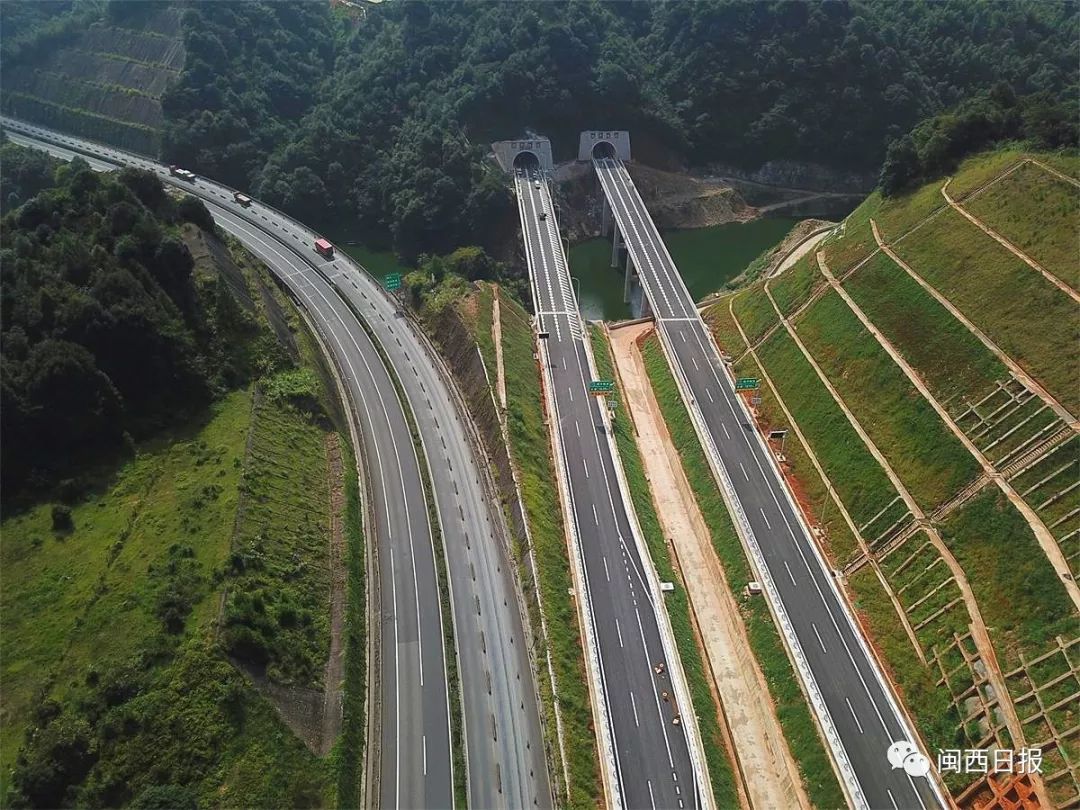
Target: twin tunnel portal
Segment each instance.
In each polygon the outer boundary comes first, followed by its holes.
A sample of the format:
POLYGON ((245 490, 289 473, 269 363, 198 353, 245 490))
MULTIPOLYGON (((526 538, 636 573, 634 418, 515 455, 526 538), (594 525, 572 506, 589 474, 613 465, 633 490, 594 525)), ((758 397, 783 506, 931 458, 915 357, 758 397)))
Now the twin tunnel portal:
MULTIPOLYGON (((623 300, 630 308, 635 317, 647 317, 652 314, 651 302, 645 292, 631 254, 627 249, 626 239, 620 230, 608 199, 598 183, 598 193, 600 205, 601 235, 612 239, 611 268, 622 270, 624 281, 623 300)), ((493 143, 497 160, 505 171, 534 180, 550 178, 554 171, 550 142, 544 137, 493 143)), ((596 165, 619 165, 630 159, 630 141, 628 131, 583 131, 580 136, 578 163, 591 161, 596 165)))

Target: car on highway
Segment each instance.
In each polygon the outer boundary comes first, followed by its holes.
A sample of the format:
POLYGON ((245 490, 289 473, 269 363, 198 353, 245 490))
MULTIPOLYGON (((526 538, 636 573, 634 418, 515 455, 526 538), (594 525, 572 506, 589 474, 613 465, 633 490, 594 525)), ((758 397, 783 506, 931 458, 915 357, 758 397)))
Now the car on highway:
POLYGON ((244 207, 250 207, 252 203, 251 198, 245 195, 240 192, 234 192, 234 201, 240 205, 244 207))
POLYGON ((542 221, 546 220, 547 216, 547 212, 545 211, 540 211, 539 214, 539 219, 542 221))
POLYGON ((534 183, 534 188, 538 189, 542 186, 540 180, 535 180, 534 183))

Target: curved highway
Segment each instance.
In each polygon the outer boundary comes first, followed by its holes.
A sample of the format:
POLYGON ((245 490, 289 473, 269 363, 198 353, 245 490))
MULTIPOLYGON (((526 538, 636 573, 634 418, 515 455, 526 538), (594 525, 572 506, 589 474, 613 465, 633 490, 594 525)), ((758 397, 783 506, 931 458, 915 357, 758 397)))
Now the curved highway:
POLYGON ((381 738, 367 748, 378 759, 378 803, 385 808, 446 808, 454 806, 449 701, 433 529, 440 529, 446 553, 461 681, 469 797, 471 807, 549 807, 552 802, 532 668, 501 513, 488 487, 486 464, 479 460, 466 410, 435 353, 369 275, 344 255, 327 262, 311 249, 315 234, 277 211, 256 202, 246 208, 234 202, 232 190, 199 177, 195 184, 172 177, 164 166, 146 158, 3 117, 2 122, 12 139, 68 159, 78 155, 100 170, 127 164, 156 173, 162 180, 203 199, 218 224, 264 261, 297 297, 315 323, 347 389, 361 435, 377 538, 382 642, 380 652, 381 738), (416 421, 436 503, 437 525, 430 526, 417 453, 395 384, 357 314, 363 317, 394 369, 416 421))

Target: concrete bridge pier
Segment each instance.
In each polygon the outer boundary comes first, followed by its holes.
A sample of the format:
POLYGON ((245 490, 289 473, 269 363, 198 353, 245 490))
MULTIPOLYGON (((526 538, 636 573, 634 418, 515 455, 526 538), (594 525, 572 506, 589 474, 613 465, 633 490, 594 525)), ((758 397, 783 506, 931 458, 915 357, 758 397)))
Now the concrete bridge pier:
POLYGON ((614 219, 611 208, 606 196, 601 189, 600 194, 602 203, 601 220, 601 227, 600 236, 607 236, 611 229, 615 226, 614 219))
POLYGON ((625 243, 620 232, 617 224, 613 223, 612 228, 612 243, 611 268, 617 268, 620 264, 620 258, 619 251, 625 249, 625 243))

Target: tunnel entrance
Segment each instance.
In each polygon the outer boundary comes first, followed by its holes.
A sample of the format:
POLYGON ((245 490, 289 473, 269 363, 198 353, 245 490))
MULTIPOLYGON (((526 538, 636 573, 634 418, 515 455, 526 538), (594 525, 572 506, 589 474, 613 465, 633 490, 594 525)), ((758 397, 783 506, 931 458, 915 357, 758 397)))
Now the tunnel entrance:
POLYGON ((533 174, 539 171, 540 167, 540 162, 539 158, 534 152, 528 151, 521 151, 514 157, 513 164, 514 170, 529 175, 533 174))
POLYGON ((592 156, 594 159, 615 158, 616 154, 614 145, 608 141, 599 141, 592 147, 592 156))

